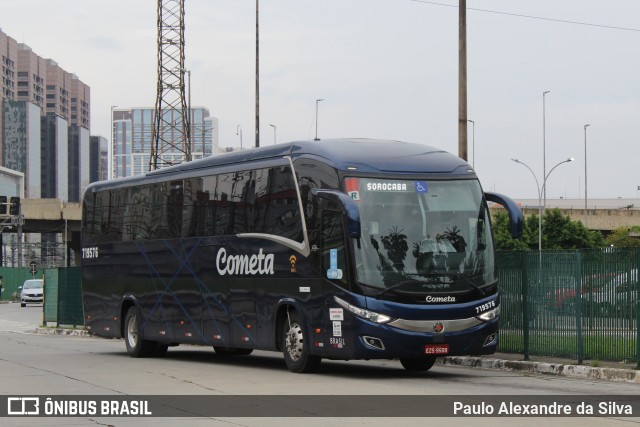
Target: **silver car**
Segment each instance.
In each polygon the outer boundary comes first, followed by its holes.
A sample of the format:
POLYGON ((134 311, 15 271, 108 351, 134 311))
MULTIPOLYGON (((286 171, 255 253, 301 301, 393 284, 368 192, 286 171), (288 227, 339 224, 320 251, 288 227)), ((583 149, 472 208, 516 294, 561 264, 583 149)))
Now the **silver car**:
POLYGON ((24 282, 23 286, 20 287, 21 291, 21 307, 25 307, 27 303, 43 303, 43 288, 44 284, 42 279, 29 279, 24 282))

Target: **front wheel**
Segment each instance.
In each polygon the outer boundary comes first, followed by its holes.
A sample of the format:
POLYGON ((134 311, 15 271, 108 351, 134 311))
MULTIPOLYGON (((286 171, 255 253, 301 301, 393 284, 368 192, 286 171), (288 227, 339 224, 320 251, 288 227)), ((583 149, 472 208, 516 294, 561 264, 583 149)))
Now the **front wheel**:
POLYGON ((302 324, 295 311, 287 312, 287 316, 282 325, 282 345, 284 358, 288 369, 292 372, 297 373, 308 373, 316 371, 321 361, 321 357, 309 354, 309 347, 304 338, 304 330, 302 324))
POLYGON ((138 312, 136 307, 131 306, 128 311, 125 318, 124 333, 124 338, 128 354, 132 357, 138 358, 139 357, 146 357, 151 356, 156 348, 154 341, 143 340, 140 331, 140 322, 138 312))
POLYGON ((436 359, 437 358, 429 356, 430 357, 414 358, 401 358, 400 361, 405 370, 413 372, 423 371, 427 371, 431 369, 435 363, 436 359))

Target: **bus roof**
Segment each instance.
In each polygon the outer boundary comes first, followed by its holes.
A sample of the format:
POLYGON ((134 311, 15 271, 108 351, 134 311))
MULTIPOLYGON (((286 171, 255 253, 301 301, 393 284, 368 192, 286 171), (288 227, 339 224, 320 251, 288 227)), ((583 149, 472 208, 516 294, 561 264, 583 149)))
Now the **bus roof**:
POLYGON ((351 170, 356 167, 358 171, 375 172, 438 173, 453 173, 460 168, 470 169, 469 164, 456 156, 440 149, 425 145, 398 141, 366 139, 329 139, 317 141, 299 141, 222 154, 191 162, 181 164, 171 168, 162 169, 148 173, 147 175, 161 175, 202 168, 206 168, 230 164, 236 164, 288 155, 294 158, 306 155, 324 158, 327 163, 340 170, 351 170))
MULTIPOLYGON (((183 163, 178 165, 149 172, 144 175, 117 180, 119 184, 135 185, 139 181, 145 181, 145 177, 155 177, 159 179, 193 171, 229 165, 250 163, 256 161, 280 158, 284 156, 319 158, 336 169, 344 171, 350 170, 366 173, 390 172, 395 173, 419 173, 468 175, 473 172, 469 164, 460 158, 443 150, 427 145, 389 140, 346 138, 348 139, 328 139, 316 141, 298 141, 215 155, 206 158, 183 163)), ((91 187, 102 187, 98 182, 91 187)))

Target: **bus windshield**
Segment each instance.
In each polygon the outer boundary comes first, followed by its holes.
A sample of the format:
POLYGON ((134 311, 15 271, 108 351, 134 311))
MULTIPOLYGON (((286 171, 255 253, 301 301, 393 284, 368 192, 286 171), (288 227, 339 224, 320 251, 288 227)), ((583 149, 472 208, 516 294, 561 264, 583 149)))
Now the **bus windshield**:
POLYGON ((353 244, 356 264, 355 270, 357 282, 364 287, 373 290, 374 295, 393 294, 423 294, 483 292, 482 288, 496 282, 492 238, 488 213, 479 182, 475 179, 459 180, 406 180, 350 177, 345 180, 347 192, 359 204, 362 229, 361 241, 353 244))

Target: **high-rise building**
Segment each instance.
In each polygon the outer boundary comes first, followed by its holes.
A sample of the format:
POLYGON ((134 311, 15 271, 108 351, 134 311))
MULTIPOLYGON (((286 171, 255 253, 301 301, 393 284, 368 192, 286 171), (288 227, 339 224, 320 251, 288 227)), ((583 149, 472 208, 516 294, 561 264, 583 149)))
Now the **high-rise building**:
MULTIPOLYGON (((112 108, 112 127, 111 172, 113 178, 141 175, 149 170, 152 136, 153 119, 155 113, 154 108, 112 108)), ((207 157, 218 150, 218 123, 217 118, 211 117, 208 109, 204 107, 196 107, 191 109, 191 120, 192 160, 207 157)), ((184 155, 181 151, 165 153, 165 162, 176 164, 184 161, 184 155)), ((169 116, 166 121, 170 121, 170 117, 180 114, 179 110, 164 110, 163 114, 169 116)), ((180 142, 184 139, 181 134, 175 134, 175 140, 180 142)), ((176 132, 176 130, 164 129, 159 132, 176 132)))
POLYGON ((80 202, 83 194, 90 182, 90 137, 89 132, 86 128, 73 124, 68 129, 68 180, 69 196, 68 200, 71 202, 80 202))
POLYGON ((109 169, 108 162, 108 140, 101 136, 90 136, 90 181, 91 183, 108 179, 108 173, 109 169))
POLYGON ((56 197, 66 201, 79 201, 89 181, 89 170, 90 88, 75 75, 64 70, 54 60, 41 57, 25 44, 18 43, 0 30, 0 53, 2 57, 2 82, 0 86, 0 165, 25 173, 25 197, 56 197))
POLYGON ((1 140, 0 149, 2 153, 1 164, 5 167, 24 174, 24 196, 30 198, 41 198, 41 108, 32 103, 24 101, 4 101, 1 115, 4 122, 4 136, 1 140))
POLYGON ((16 100, 30 102, 44 109, 45 93, 45 84, 47 61, 33 52, 27 45, 19 43, 17 47, 18 70, 17 75, 17 93, 16 100))
POLYGON ((61 117, 53 115, 42 116, 41 135, 42 150, 41 148, 42 169, 41 180, 42 178, 41 198, 55 198, 65 201, 69 201, 69 152, 68 148, 69 142, 69 127, 67 121, 61 117))

